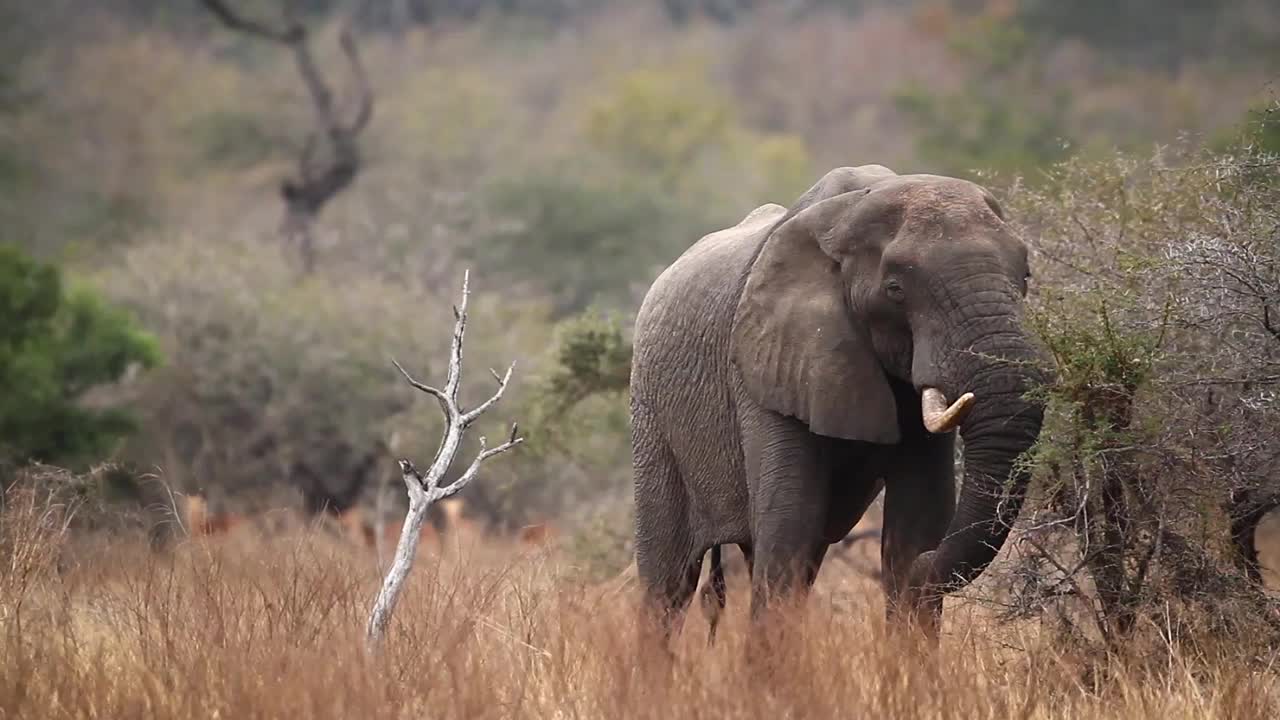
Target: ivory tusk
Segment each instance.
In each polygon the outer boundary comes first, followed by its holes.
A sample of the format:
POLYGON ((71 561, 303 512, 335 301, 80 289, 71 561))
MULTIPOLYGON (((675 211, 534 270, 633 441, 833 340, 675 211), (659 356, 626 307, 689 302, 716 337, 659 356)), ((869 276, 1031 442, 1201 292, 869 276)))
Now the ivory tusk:
POLYGON ((934 388, 926 388, 923 393, 921 403, 924 425, 929 432, 938 434, 950 432, 959 426, 972 408, 976 399, 974 394, 970 392, 965 393, 949 406, 945 396, 942 392, 934 388))

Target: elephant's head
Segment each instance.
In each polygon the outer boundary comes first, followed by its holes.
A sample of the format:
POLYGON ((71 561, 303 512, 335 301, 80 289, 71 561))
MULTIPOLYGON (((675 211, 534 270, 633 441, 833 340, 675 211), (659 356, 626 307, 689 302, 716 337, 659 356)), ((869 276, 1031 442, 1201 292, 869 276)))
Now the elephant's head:
POLYGON ((910 582, 917 590, 946 591, 961 587, 982 572, 1001 547, 1020 508, 1029 475, 1014 461, 1036 441, 1044 409, 1026 393, 1045 380, 1035 351, 1019 322, 1029 276, 1027 248, 1004 224, 1002 211, 990 192, 972 182, 930 175, 899 176, 881 165, 832 170, 773 227, 750 271, 736 312, 732 354, 747 391, 766 408, 801 419, 817 434, 859 441, 894 444, 910 433, 951 431, 958 423, 965 445, 965 479, 951 527, 939 548, 915 559, 910 582))

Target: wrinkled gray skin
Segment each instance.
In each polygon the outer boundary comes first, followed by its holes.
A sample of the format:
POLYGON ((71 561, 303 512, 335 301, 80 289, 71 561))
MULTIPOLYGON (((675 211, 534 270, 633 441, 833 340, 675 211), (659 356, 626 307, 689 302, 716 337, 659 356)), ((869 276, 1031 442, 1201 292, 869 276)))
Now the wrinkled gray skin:
POLYGON ((735 227, 708 235, 691 247, 654 282, 638 312, 631 383, 637 566, 648 602, 667 638, 678 626, 696 586, 707 550, 736 543, 747 556, 752 576, 752 617, 758 619, 773 595, 809 589, 830 544, 844 538, 882 488, 885 492, 882 565, 889 618, 916 622, 935 638, 944 594, 970 582, 994 559, 1019 511, 1028 477, 1014 462, 1039 434, 1043 408, 1024 395, 1044 380, 1019 318, 1029 276, 1026 246, 1005 227, 1000 207, 986 190, 968 181, 929 175, 900 176, 879 165, 832 170, 790 208, 762 205, 735 227), (933 386, 953 401, 968 390, 978 401, 960 429, 965 445, 965 481, 956 502, 952 434, 930 434, 922 425, 920 395, 933 386))

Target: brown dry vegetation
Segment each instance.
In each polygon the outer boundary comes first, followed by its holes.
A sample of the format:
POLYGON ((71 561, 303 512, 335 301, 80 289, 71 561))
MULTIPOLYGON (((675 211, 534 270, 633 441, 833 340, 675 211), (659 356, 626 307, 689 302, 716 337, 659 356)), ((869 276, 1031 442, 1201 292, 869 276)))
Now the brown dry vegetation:
MULTIPOLYGON (((308 104, 288 54, 244 40, 199 13, 169 24, 99 6, 94 13, 54 0, 47 39, 0 70, 0 239, 61 263, 69 276, 129 311, 154 338, 166 362, 82 399, 129 408, 139 428, 106 459, 133 472, 141 489, 113 507, 66 510, 17 486, 0 497, 0 717, 1005 717, 1274 718, 1280 708, 1272 602, 1239 602, 1238 583, 1204 584, 1203 560, 1232 582, 1225 514, 1242 489, 1276 488, 1280 334, 1259 332, 1280 295, 1278 136, 1223 148, 1250 107, 1275 107, 1275 52, 1249 53, 1226 31, 1189 33, 1207 44, 1173 64, 1130 61, 1056 29, 1022 48, 1023 29, 1000 24, 1018 1, 941 0, 809 3, 805 14, 764 3, 734 24, 670 24, 656 3, 610 2, 555 29, 494 19, 362 31, 360 42, 379 101, 362 149, 368 166, 321 218, 316 272, 302 278, 278 236, 280 179, 291 172, 310 123, 308 104), (1108 647, 1089 622, 1098 598, 1076 541, 1099 514, 1041 491, 997 566, 948 608, 941 653, 930 658, 885 635, 874 542, 858 544, 853 564, 829 559, 808 608, 788 621, 771 670, 748 666, 745 578, 730 575, 730 612, 714 649, 695 608, 680 641, 675 674, 655 674, 636 650, 632 585, 606 578, 627 563, 631 535, 626 330, 645 285, 690 242, 766 201, 788 203, 825 169, 872 161, 911 171, 983 174, 1029 242, 1036 261, 1031 305, 1082 391, 1105 389, 1120 370, 1137 421, 1096 433, 1102 444, 1069 444, 1073 404, 1060 391, 1036 485, 1088 497, 1091 480, 1120 467, 1136 498, 1158 498, 1167 511, 1122 543, 1123 558, 1157 568, 1129 594, 1136 629, 1108 647), (466 265, 475 269, 475 323, 464 398, 490 391, 484 367, 519 357, 518 381, 504 407, 530 434, 528 447, 491 467, 465 495, 476 521, 511 534, 464 544, 443 532, 416 567, 383 656, 365 656, 362 631, 386 549, 364 547, 374 507, 404 505, 394 457, 430 458, 439 422, 433 403, 414 401, 388 357, 427 377, 439 377, 458 278, 466 265), (211 528, 245 516, 234 532, 157 547, 143 534, 183 500, 164 489, 207 497, 211 528), (1256 299, 1196 267, 1222 256, 1270 283, 1256 299), (339 521, 301 521, 302 496, 352 497, 339 521), (1145 149, 1183 134, 1210 153, 1145 149), (598 322, 591 305, 619 312, 619 323, 598 322), (1235 613, 1214 630, 1204 609, 1235 613), (1061 167, 1062 135, 1078 158, 1061 167), (131 502, 153 516, 124 518, 131 502)), ((1237 0, 1222 16, 1274 38, 1280 18, 1265 0, 1237 0)), ((1280 587, 1280 517, 1271 517, 1256 538, 1267 584, 1280 587)), ((320 64, 340 70, 336 15, 313 15, 320 64)), ((57 481, 90 502, 95 492, 68 471, 57 481)), ((1154 49, 1153 22, 1124 23, 1154 49)))
POLYGON ((427 556, 412 578, 383 655, 371 659, 363 653, 360 630, 378 579, 372 558, 326 534, 303 528, 276 538, 186 542, 171 553, 153 553, 139 539, 72 538, 61 530, 64 512, 29 493, 11 493, 0 528, 0 718, 117 717, 369 717, 566 718, 639 717, 1192 718, 1270 718, 1280 709, 1280 687, 1273 673, 1238 665, 1231 652, 1183 654, 1170 647, 1137 660, 1086 661, 1054 649, 1032 623, 996 626, 981 606, 952 604, 941 653, 930 657, 885 634, 878 591, 871 581, 832 563, 803 613, 791 613, 769 667, 748 665, 744 650, 748 630, 741 582, 731 589, 731 611, 716 647, 707 648, 702 618, 692 616, 679 643, 675 670, 665 673, 637 656, 631 594, 625 580, 592 585, 555 550, 527 552, 496 540, 427 556))

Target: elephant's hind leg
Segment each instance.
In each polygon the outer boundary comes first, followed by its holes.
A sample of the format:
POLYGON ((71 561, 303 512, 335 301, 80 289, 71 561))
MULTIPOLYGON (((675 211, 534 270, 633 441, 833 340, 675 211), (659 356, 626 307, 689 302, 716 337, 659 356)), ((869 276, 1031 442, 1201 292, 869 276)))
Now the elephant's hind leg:
POLYGON ((653 628, 653 623, 665 645, 682 624, 684 613, 697 587, 706 546, 696 548, 693 530, 689 525, 688 498, 673 454, 650 424, 645 414, 633 410, 633 450, 636 520, 636 557, 638 573, 644 590, 643 622, 653 628))
POLYGON ((702 553, 698 552, 684 562, 658 568, 651 567, 646 572, 645 563, 637 562, 644 589, 645 599, 644 622, 653 628, 655 624, 658 635, 664 645, 668 647, 672 638, 681 629, 685 613, 697 586, 702 567, 702 553))

